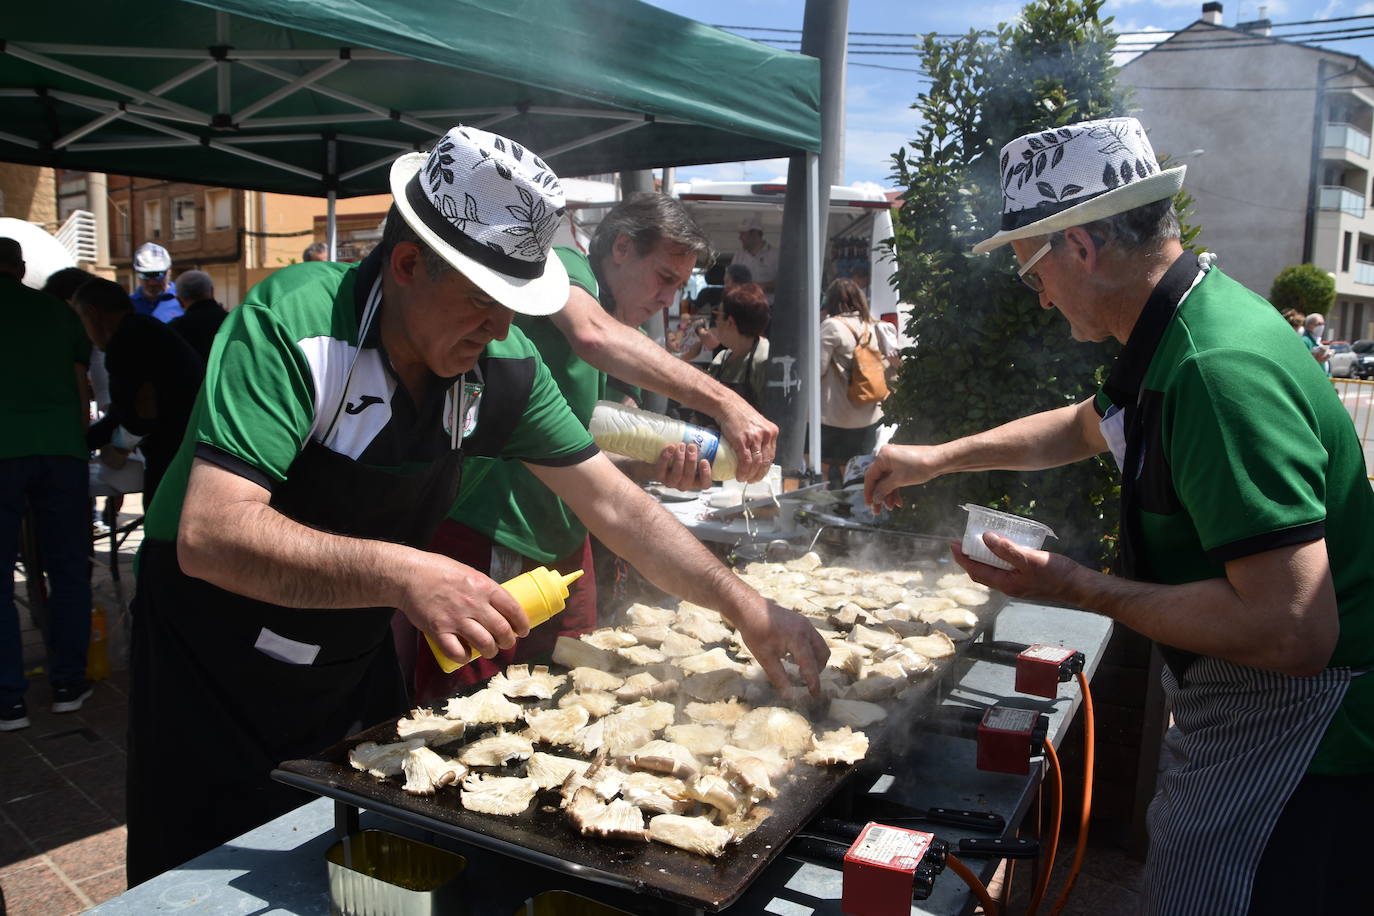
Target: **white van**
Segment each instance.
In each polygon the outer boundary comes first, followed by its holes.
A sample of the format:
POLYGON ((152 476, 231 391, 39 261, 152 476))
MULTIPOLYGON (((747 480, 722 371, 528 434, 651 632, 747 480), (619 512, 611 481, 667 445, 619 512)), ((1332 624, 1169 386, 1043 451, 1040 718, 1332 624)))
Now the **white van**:
MULTIPOLYGON (((897 266, 884 252, 879 243, 893 236, 892 204, 879 189, 832 186, 822 272, 823 285, 836 277, 848 276, 859 261, 867 262, 870 270, 870 309, 874 317, 888 319, 904 330, 909 309, 900 302, 890 280, 897 266)), ((780 242, 786 185, 781 183, 753 183, 745 181, 678 182, 673 189, 719 252, 727 256, 739 249, 738 228, 744 217, 757 216, 763 224, 764 237, 776 250, 780 242)))

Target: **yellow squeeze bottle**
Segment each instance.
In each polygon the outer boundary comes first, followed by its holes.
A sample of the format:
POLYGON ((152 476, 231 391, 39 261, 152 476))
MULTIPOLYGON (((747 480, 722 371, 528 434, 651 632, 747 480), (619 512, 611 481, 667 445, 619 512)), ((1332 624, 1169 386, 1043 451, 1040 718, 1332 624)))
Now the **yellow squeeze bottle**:
MULTIPOLYGON (((569 592, 569 586, 583 574, 583 569, 564 575, 540 566, 501 584, 519 603, 527 616, 531 628, 538 626, 564 609, 569 592)), ((453 660, 442 651, 431 636, 426 633, 425 637, 441 669, 446 673, 451 673, 463 665, 479 657, 481 653, 474 649, 466 661, 460 662, 453 660)))

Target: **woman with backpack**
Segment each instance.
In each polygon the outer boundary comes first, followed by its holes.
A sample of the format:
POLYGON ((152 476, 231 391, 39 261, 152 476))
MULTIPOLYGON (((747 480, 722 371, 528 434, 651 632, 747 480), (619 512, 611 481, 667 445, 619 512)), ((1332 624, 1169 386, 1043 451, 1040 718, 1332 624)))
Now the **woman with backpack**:
POLYGON ((886 378, 888 361, 883 354, 896 352, 881 323, 872 319, 864 292, 852 279, 840 278, 831 283, 824 296, 820 340, 822 443, 822 468, 833 483, 838 483, 844 465, 852 456, 872 453, 876 445, 878 428, 883 418, 881 403, 888 393, 886 378))

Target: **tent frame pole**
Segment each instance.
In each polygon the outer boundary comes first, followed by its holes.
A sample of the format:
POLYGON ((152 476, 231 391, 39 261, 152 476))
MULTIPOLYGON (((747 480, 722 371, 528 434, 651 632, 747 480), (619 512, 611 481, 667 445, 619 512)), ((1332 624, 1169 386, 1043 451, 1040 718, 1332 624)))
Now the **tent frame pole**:
MULTIPOLYGON (((231 103, 231 65, 229 59, 216 59, 216 121, 229 117, 229 111, 231 103)), ((230 39, 230 23, 228 14, 217 10, 215 17, 216 46, 222 48, 228 46, 230 39)))
POLYGON ((819 322, 815 320, 816 305, 821 299, 822 259, 823 252, 822 237, 821 201, 825 200, 828 211, 829 195, 821 196, 823 191, 820 175, 820 154, 808 151, 805 155, 806 167, 806 181, 810 192, 806 195, 805 214, 806 230, 804 244, 806 269, 803 287, 802 310, 802 351, 804 355, 802 377, 807 383, 802 387, 806 397, 811 470, 818 471, 821 465, 821 399, 819 322))
POLYGON ((331 135, 326 141, 326 168, 327 196, 326 233, 327 257, 329 261, 337 261, 337 215, 336 210, 338 177, 336 173, 337 163, 337 140, 331 135))

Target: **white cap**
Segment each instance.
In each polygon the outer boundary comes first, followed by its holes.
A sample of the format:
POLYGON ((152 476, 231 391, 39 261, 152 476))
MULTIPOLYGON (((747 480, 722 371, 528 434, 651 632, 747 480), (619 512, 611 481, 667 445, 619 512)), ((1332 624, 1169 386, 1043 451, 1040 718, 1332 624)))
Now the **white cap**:
POLYGON ((136 250, 133 260, 133 269, 139 273, 164 272, 170 269, 172 260, 166 249, 155 243, 145 243, 136 250))
POLYGON ((761 219, 756 213, 743 219, 739 226, 738 232, 757 231, 762 232, 764 228, 761 219))

